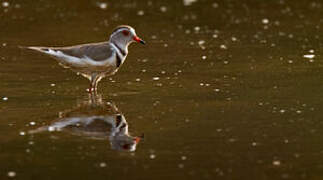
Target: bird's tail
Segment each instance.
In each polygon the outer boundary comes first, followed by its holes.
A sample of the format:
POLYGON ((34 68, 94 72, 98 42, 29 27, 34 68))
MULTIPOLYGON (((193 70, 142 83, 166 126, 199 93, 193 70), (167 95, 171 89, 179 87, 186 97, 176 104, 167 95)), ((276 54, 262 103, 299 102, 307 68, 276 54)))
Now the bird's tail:
POLYGON ((49 48, 45 47, 30 46, 18 46, 19 48, 24 49, 28 49, 37 51, 42 52, 50 51, 49 50, 49 48))
POLYGON ((44 127, 40 127, 36 129, 30 130, 29 129, 28 134, 33 134, 46 131, 50 129, 49 128, 48 126, 42 126, 44 127))

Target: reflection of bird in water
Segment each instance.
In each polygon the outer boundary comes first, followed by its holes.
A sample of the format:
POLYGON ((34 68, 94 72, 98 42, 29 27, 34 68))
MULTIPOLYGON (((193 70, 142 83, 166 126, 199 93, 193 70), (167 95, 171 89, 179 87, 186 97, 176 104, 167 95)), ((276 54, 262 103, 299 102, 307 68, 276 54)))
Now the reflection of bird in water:
POLYGON ((103 101, 101 97, 97 96, 90 95, 90 99, 79 104, 73 109, 67 110, 63 112, 60 112, 59 118, 54 121, 54 122, 47 126, 40 127, 34 130, 29 131, 29 133, 37 133, 47 131, 61 131, 68 132, 72 134, 89 138, 96 139, 109 139, 112 149, 123 151, 135 151, 137 145, 142 137, 134 137, 128 134, 128 125, 125 118, 119 111, 115 105, 111 103, 103 101))

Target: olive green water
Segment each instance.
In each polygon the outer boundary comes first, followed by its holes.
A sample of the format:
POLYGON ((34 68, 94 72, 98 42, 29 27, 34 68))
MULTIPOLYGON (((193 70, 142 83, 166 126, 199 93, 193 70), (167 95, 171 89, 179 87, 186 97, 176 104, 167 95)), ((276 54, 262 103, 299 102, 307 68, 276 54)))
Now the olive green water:
POLYGON ((193 2, 183 1, 75 1, 18 1, 1 1, 0 12, 0 143, 0 179, 166 179, 323 179, 323 173, 323 76, 321 56, 322 46, 322 2, 317 0, 279 1, 236 0, 220 1, 197 0, 193 2), (114 27, 121 24, 128 24, 134 27, 138 35, 146 41, 147 45, 131 44, 126 62, 115 76, 102 80, 99 84, 98 97, 89 97, 85 90, 89 84, 88 80, 60 66, 52 58, 26 50, 18 49, 18 45, 63 46, 107 40, 114 27), (132 151, 127 150, 130 146, 115 139, 109 122, 117 122, 117 118, 121 118, 124 128, 128 128, 129 134, 122 136, 131 140, 140 136, 142 141, 132 146, 132 151), (86 124, 81 118, 94 119, 93 123, 86 124), (63 128, 54 128, 58 123, 63 128))

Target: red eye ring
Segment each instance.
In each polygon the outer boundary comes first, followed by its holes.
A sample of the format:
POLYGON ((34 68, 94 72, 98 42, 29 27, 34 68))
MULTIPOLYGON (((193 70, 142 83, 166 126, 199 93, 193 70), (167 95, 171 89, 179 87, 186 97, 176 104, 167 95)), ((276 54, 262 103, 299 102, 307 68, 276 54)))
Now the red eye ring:
POLYGON ((129 31, 125 30, 123 30, 122 33, 126 36, 130 35, 129 34, 129 31))

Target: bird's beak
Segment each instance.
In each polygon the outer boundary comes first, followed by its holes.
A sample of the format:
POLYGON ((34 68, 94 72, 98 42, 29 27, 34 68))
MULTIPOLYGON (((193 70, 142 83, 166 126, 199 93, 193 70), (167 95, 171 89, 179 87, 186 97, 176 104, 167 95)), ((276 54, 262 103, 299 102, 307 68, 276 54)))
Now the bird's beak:
POLYGON ((143 138, 144 140, 144 134, 140 135, 142 136, 138 136, 134 138, 134 140, 136 143, 137 145, 143 138))
POLYGON ((145 44, 145 41, 144 41, 140 38, 138 36, 134 36, 133 40, 139 43, 144 44, 145 44))
POLYGON ((142 139, 139 137, 135 137, 134 140, 137 145, 140 141, 142 139))

